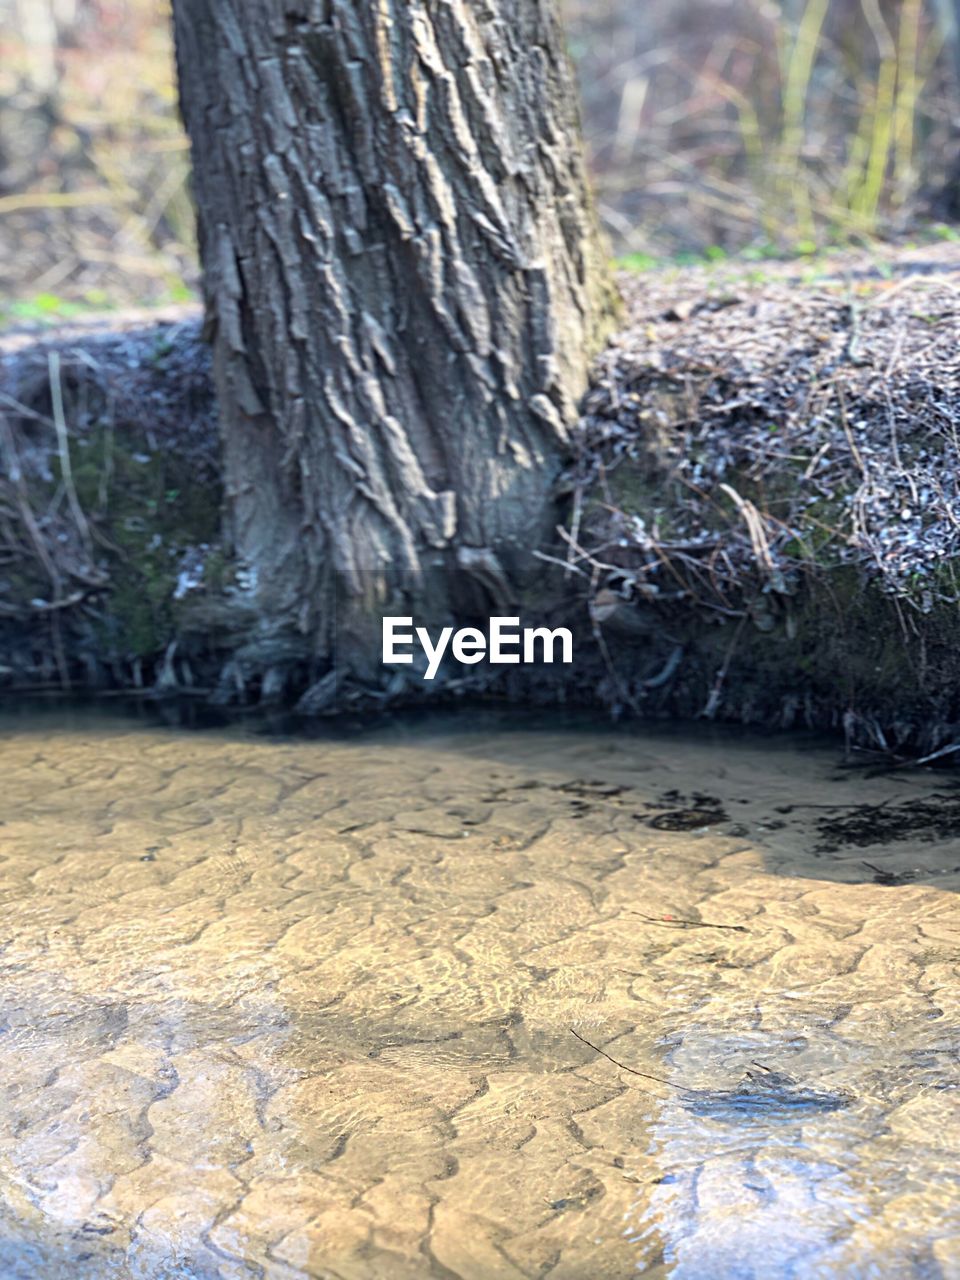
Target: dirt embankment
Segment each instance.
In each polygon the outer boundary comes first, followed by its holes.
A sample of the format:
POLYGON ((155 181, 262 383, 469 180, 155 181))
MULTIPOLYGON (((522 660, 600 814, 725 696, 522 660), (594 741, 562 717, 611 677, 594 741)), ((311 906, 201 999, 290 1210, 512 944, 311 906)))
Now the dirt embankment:
POLYGON ((638 277, 627 283, 631 322, 601 360, 585 408, 578 458, 571 471, 572 515, 563 536, 611 644, 610 697, 654 714, 702 715, 751 723, 841 728, 852 741, 909 756, 927 756, 960 740, 960 246, 950 245, 796 265, 721 268, 638 277), (633 679, 629 656, 644 640, 661 664, 659 679, 633 679))
MULTIPOLYGON (((699 716, 758 724, 834 728, 859 745, 916 758, 944 751, 960 739, 960 437, 960 246, 941 246, 796 264, 737 264, 635 276, 624 281, 630 322, 598 364, 572 463, 560 483, 565 515, 556 546, 541 549, 560 616, 581 629, 578 664, 495 687, 501 695, 604 705, 625 714, 699 716)), ((220 537, 221 492, 213 397, 198 316, 180 311, 158 323, 72 330, 42 342, 15 336, 3 339, 0 511, 0 687, 148 688, 169 693, 190 689, 225 702, 297 695, 308 683, 305 655, 258 656, 220 537)), ((480 671, 455 676, 458 694, 491 692, 495 686, 480 671)), ((384 703, 385 689, 348 691, 384 703)))
MULTIPOLYGON (((203 571, 213 587, 224 562, 219 552, 221 489, 215 410, 208 351, 201 340, 199 315, 181 308, 154 318, 131 313, 63 331, 44 340, 11 333, 0 340, 0 628, 0 689, 169 687, 192 680, 190 633, 185 632, 181 604, 203 571), (185 651, 176 673, 171 665, 180 647, 185 651)), ((213 634, 196 651, 220 643, 213 634)))

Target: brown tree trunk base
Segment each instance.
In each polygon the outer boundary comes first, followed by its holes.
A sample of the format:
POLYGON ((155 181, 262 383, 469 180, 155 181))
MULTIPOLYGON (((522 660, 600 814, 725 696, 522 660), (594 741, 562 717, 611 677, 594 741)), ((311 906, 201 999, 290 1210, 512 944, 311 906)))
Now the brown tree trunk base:
POLYGON ((577 95, 553 4, 537 0, 477 0, 291 3, 281 10, 232 0, 192 0, 174 5, 182 110, 192 141, 201 248, 223 426, 229 540, 245 570, 246 595, 279 644, 306 643, 321 666, 342 638, 346 612, 362 637, 373 616, 424 574, 413 595, 420 611, 435 616, 462 605, 432 587, 500 578, 509 593, 525 589, 529 555, 556 524, 551 489, 571 436, 590 361, 613 314, 605 258, 595 224, 580 151, 577 95))

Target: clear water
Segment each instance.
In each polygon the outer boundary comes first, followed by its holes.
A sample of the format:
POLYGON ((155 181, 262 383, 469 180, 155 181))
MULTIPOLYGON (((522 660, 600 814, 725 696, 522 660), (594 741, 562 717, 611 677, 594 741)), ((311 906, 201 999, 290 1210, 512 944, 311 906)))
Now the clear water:
POLYGON ((325 739, 152 727, 126 719, 59 712, 0 717, 0 1274, 5 1279, 121 1277, 521 1280, 645 1276, 708 1280, 833 1277, 960 1277, 960 910, 960 792, 952 775, 842 769, 836 748, 796 741, 529 726, 521 731, 462 716, 325 739))

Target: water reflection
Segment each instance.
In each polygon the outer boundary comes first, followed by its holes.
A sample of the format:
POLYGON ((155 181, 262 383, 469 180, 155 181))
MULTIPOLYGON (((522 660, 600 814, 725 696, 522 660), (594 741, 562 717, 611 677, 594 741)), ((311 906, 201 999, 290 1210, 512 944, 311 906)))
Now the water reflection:
POLYGON ((836 1044, 829 1035, 809 1037, 800 1045, 770 1033, 728 1038, 697 1025, 685 1029, 682 1046, 674 1055, 678 1073, 689 1080, 704 1076, 706 1063, 729 1080, 727 1090, 709 1088, 702 1097, 673 1092, 660 1103, 649 1152, 664 1173, 636 1202, 632 1222, 638 1239, 653 1233, 662 1243, 671 1275, 678 1277, 814 1277, 954 1274, 938 1262, 937 1251, 960 1226, 955 1173, 932 1148, 925 1125, 955 1126, 957 1109, 940 1095, 949 1080, 932 1055, 924 1070, 903 1062, 894 1044, 886 1064, 853 1045, 836 1044), (755 1073, 754 1062, 769 1059, 792 1064, 791 1083, 780 1098, 777 1090, 756 1094, 733 1083, 738 1072, 755 1073), (818 1083, 798 1099, 791 1086, 796 1077, 818 1083), (903 1231, 904 1204, 912 1198, 912 1219, 903 1231), (911 1114, 920 1097, 923 1116, 911 1114))
POLYGON ((960 1276, 957 982, 960 844, 947 833, 930 842, 888 827, 886 845, 863 845, 817 823, 867 805, 897 809, 933 789, 952 796, 950 781, 906 774, 867 778, 839 771, 833 750, 737 739, 718 746, 689 735, 636 736, 538 726, 522 733, 436 720, 311 740, 218 730, 203 734, 76 714, 8 719, 0 743, 0 1014, 0 1275, 12 1277, 540 1277, 695 1277, 960 1276))

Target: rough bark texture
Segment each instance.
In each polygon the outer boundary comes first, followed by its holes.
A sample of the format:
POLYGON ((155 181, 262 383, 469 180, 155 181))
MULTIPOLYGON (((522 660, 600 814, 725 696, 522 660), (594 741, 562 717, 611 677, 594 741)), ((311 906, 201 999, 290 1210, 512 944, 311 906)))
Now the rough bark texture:
POLYGON ((581 159, 575 90, 552 0, 293 0, 284 6, 229 0, 179 0, 174 7, 183 114, 193 142, 201 244, 222 419, 232 534, 267 630, 296 629, 322 650, 328 638, 332 574, 341 574, 350 594, 367 595, 395 575, 455 565, 509 578, 552 521, 548 492, 568 440, 604 309, 604 271, 581 159))

